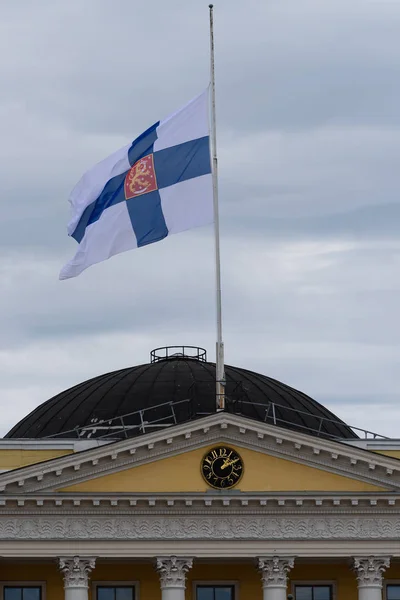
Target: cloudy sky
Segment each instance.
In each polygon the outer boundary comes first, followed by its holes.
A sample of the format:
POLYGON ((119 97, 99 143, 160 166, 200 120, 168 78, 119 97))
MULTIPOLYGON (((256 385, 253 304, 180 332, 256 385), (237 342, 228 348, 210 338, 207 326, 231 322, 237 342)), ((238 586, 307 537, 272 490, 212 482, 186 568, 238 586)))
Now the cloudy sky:
MULTIPOLYGON (((227 363, 262 372, 303 390, 352 424, 400 438, 400 197, 400 42, 400 2, 393 0, 215 0, 218 140, 220 185, 224 329, 227 363)), ((91 267, 76 279, 59 282, 58 271, 75 253, 75 241, 66 237, 69 192, 85 170, 205 89, 208 82, 208 3, 198 0, 18 0, 2 0, 0 10, 0 398, 2 435, 30 410, 59 391, 97 374, 148 361, 150 349, 161 345, 190 344, 206 347, 213 361, 215 341, 213 242, 211 227, 191 231, 91 267)))

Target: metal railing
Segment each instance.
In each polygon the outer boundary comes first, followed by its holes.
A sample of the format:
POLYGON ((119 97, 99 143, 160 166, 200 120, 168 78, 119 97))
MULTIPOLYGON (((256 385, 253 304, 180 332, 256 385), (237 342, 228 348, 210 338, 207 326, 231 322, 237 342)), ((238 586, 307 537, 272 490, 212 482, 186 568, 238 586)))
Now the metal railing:
MULTIPOLYGON (((184 422, 214 414, 214 412, 200 412, 195 409, 193 385, 189 390, 189 397, 182 400, 172 401, 152 406, 109 419, 95 419, 89 424, 46 437, 48 438, 108 439, 112 440, 131 437, 147 433, 160 428, 166 428, 184 422)), ((318 437, 327 437, 333 439, 343 439, 347 436, 337 434, 333 434, 325 429, 326 425, 336 425, 341 429, 345 428, 352 431, 358 437, 366 439, 391 439, 386 436, 355 426, 345 424, 341 421, 319 416, 309 412, 293 408, 273 402, 266 404, 256 403, 240 398, 233 398, 227 395, 226 412, 241 415, 285 428, 300 430, 318 437), (302 422, 306 420, 314 422, 316 427, 302 422)))
POLYGON ((169 346, 167 347, 162 347, 154 349, 150 353, 150 362, 153 363, 178 357, 197 360, 197 361, 206 362, 207 360, 207 351, 203 348, 192 346, 169 346))
POLYGON ((152 429, 169 427, 178 423, 176 416, 176 408, 181 405, 186 405, 188 408, 186 420, 191 420, 192 416, 191 412, 192 402, 190 398, 188 399, 164 403, 142 409, 109 419, 94 419, 90 424, 75 428, 45 437, 52 439, 58 437, 75 437, 89 439, 93 437, 97 439, 103 439, 108 437, 127 438, 136 433, 141 434, 145 433, 152 429), (169 413, 161 417, 150 420, 145 419, 146 413, 158 410, 162 411, 165 410, 169 413), (107 431, 107 433, 100 433, 103 431, 107 431))
POLYGON ((273 424, 278 425, 291 425, 295 424, 296 428, 303 428, 309 432, 315 433, 318 435, 331 435, 336 438, 340 438, 340 436, 335 436, 324 431, 323 430, 324 423, 336 425, 342 427, 346 427, 350 429, 357 435, 360 433, 364 439, 391 439, 388 437, 353 425, 345 424, 342 421, 331 419, 327 417, 321 417, 305 411, 295 409, 272 402, 270 402, 266 411, 265 422, 268 418, 270 412, 273 424), (319 423, 317 428, 313 428, 307 425, 302 425, 297 422, 276 417, 277 409, 282 409, 286 411, 291 411, 301 416, 305 416, 308 418, 318 419, 319 423))

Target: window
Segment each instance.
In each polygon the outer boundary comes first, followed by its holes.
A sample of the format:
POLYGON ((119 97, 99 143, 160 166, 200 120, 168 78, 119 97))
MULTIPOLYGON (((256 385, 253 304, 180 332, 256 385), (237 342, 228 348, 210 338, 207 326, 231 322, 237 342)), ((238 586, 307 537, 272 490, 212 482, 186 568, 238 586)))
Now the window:
POLYGON ((96 600, 135 600, 135 591, 134 586, 121 584, 122 585, 115 585, 111 586, 105 585, 98 585, 96 588, 96 600))
POLYGON ((3 588, 3 596, 4 600, 42 600, 42 590, 41 586, 17 586, 5 585, 3 588))
POLYGON ((196 600, 235 600, 234 590, 236 586, 232 585, 222 585, 197 585, 196 592, 196 600))
POLYGON ((386 589, 386 600, 400 600, 400 584, 387 584, 386 589))
POLYGON ((333 596, 332 585, 303 585, 295 585, 295 600, 333 600, 333 596))

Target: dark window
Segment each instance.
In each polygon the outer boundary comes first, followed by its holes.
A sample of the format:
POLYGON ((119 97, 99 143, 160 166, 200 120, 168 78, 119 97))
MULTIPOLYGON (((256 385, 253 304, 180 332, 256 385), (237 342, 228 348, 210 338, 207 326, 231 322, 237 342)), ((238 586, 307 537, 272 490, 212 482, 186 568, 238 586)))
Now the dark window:
POLYGON ((332 585, 295 585, 295 600, 333 600, 332 585))
POLYGON ((97 600, 135 600, 135 591, 133 586, 120 585, 118 586, 97 586, 97 600))
POLYGON ((197 588, 196 600, 235 600, 234 591, 234 586, 224 585, 216 585, 212 586, 204 585, 198 585, 197 588))
POLYGON ((23 586, 25 587, 17 586, 4 586, 4 600, 41 600, 42 596, 42 592, 41 587, 33 586, 23 586))
POLYGON ((386 600, 400 600, 400 584, 388 584, 386 590, 386 600))

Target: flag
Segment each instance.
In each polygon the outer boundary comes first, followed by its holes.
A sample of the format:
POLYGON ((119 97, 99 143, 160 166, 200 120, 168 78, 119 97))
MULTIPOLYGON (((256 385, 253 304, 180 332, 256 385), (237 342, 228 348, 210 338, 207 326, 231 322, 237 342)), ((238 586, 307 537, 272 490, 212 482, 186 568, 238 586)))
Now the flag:
POLYGON ((73 259, 62 268, 59 279, 67 279, 78 275, 89 266, 107 259, 116 254, 159 241, 170 235, 213 222, 213 198, 209 135, 208 90, 169 117, 154 124, 131 143, 102 161, 85 173, 70 195, 72 214, 67 233, 79 243, 79 247, 73 259))

